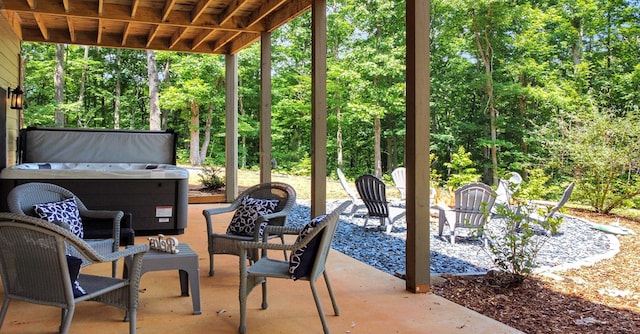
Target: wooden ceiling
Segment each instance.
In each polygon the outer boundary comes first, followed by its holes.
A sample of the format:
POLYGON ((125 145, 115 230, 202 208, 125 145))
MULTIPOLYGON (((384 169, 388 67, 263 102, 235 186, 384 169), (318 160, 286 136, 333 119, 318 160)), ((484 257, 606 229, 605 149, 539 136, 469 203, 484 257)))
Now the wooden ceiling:
POLYGON ((270 32, 310 9, 312 0, 0 0, 0 13, 5 16, 16 34, 24 41, 67 44, 92 45, 96 46, 188 52, 223 54, 232 54, 236 53, 259 39, 262 32, 270 32))

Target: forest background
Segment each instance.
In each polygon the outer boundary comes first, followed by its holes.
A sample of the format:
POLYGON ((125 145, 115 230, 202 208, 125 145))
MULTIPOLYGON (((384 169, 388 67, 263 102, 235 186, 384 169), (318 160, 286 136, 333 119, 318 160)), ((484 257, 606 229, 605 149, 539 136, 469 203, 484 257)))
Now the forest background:
MULTIPOLYGON (((472 0, 431 0, 430 52, 431 91, 430 157, 432 185, 453 189, 465 182, 480 181, 493 185, 508 171, 518 171, 527 181, 523 196, 530 198, 557 198, 571 179, 578 183, 571 201, 583 202, 599 212, 609 212, 617 208, 640 207, 640 38, 640 0, 544 0, 536 1, 472 0)), ((194 165, 225 165, 225 89, 224 56, 33 43, 23 43, 25 101, 24 126, 172 130, 179 134, 178 161, 194 165)), ((392 0, 328 0, 328 45, 327 54, 328 170, 333 174, 338 166, 351 178, 369 172, 384 177, 404 162, 405 111, 405 3, 392 0)), ((310 174, 311 128, 311 17, 309 12, 275 31, 272 36, 272 155, 281 171, 302 175, 310 174)), ((260 47, 258 42, 239 53, 239 167, 252 169, 258 166, 259 136, 260 47)))

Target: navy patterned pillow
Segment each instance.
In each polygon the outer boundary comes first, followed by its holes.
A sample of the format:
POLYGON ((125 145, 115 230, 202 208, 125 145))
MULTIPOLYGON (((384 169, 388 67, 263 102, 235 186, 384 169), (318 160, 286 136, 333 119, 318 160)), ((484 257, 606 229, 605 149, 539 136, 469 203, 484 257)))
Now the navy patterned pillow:
POLYGON ((52 222, 62 222, 69 225, 72 233, 82 239, 84 235, 83 226, 75 198, 69 198, 62 201, 38 204, 34 205, 34 211, 38 214, 39 218, 52 222))
MULTIPOLYGON (((318 234, 305 246, 293 252, 290 257, 289 272, 293 280, 310 275, 311 269, 319 246, 320 238, 320 234, 318 234)), ((302 229, 297 237, 296 242, 302 241, 310 235, 315 229, 320 227, 325 224, 327 215, 323 214, 313 219, 306 225, 302 229)))
POLYGON ((66 255, 69 274, 72 285, 73 294, 75 298, 86 295, 87 293, 80 285, 78 281, 79 274, 82 262, 81 259, 71 255, 66 255))
POLYGON ((257 199, 249 197, 245 197, 242 201, 235 213, 227 229, 227 233, 231 234, 247 236, 253 236, 255 228, 255 222, 259 216, 270 214, 275 212, 280 200, 257 199))

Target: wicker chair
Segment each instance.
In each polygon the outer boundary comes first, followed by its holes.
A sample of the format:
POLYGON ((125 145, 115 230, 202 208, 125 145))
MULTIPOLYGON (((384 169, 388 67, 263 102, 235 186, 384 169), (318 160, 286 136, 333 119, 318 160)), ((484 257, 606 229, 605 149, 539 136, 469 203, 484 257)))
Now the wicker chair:
POLYGON ((285 244, 269 243, 267 239, 260 242, 239 242, 240 256, 240 287, 239 291, 240 309, 240 318, 239 333, 246 333, 246 317, 247 297, 255 286, 262 284, 262 309, 266 309, 268 305, 267 300, 267 278, 277 278, 293 280, 290 270, 290 262, 268 258, 266 249, 290 251, 292 257, 294 253, 314 251, 308 255, 311 260, 305 274, 296 280, 309 281, 314 299, 322 324, 324 333, 330 332, 318 294, 316 282, 322 275, 326 284, 335 315, 339 315, 339 311, 326 270, 326 262, 336 228, 339 221, 340 214, 352 203, 347 200, 322 219, 325 223, 313 229, 304 238, 300 238, 300 232, 305 228, 290 228, 282 226, 267 226, 265 230, 275 234, 282 234, 299 235, 298 240, 293 244, 285 244), (249 267, 245 266, 249 255, 253 250, 264 250, 262 258, 249 267))
POLYGON ((60 333, 68 333, 77 302, 85 301, 95 301, 118 307, 125 310, 125 317, 129 322, 129 333, 135 333, 137 309, 139 304, 138 295, 142 258, 148 249, 148 245, 133 246, 124 250, 106 255, 99 254, 91 246, 64 227, 37 218, 10 213, 0 213, 0 269, 4 291, 4 299, 0 315, 0 328, 4 320, 11 300, 16 300, 62 308, 60 333), (133 258, 129 277, 125 279, 92 275, 79 274, 77 281, 85 291, 85 295, 74 297, 73 286, 75 278, 71 278, 67 255, 67 247, 72 247, 93 263, 108 263, 129 256, 133 258))
POLYGON ((386 186, 382 180, 371 174, 365 174, 356 179, 356 188, 368 211, 364 226, 366 228, 369 218, 378 218, 380 222, 378 229, 390 233, 394 223, 406 216, 406 210, 403 208, 389 206, 386 196, 386 186))
MULTIPOLYGON (((210 267, 209 276, 213 276, 215 272, 214 267, 214 254, 224 254, 239 255, 238 244, 241 241, 258 241, 260 229, 255 228, 252 236, 241 235, 226 233, 215 233, 213 226, 213 216, 225 213, 236 211, 243 204, 243 199, 247 198, 273 200, 279 200, 278 204, 273 213, 264 215, 258 216, 253 226, 260 226, 264 221, 268 221, 268 225, 282 226, 285 224, 287 216, 293 207, 296 201, 296 193, 293 187, 287 184, 279 182, 273 182, 269 183, 264 183, 253 186, 247 189, 227 207, 219 208, 203 209, 203 213, 207 227, 208 243, 208 248, 210 263, 210 267)), ((248 258, 251 261, 256 261, 259 255, 257 251, 253 251, 248 258)), ((280 237, 284 243, 283 236, 271 235, 269 237, 280 237)))
MULTIPOLYGON (((96 239, 88 239, 88 233, 85 237, 86 242, 101 255, 106 256, 110 253, 118 251, 120 243, 121 233, 121 221, 124 215, 123 211, 105 210, 90 210, 83 204, 81 200, 70 191, 58 185, 48 183, 32 182, 19 185, 11 190, 7 196, 7 200, 9 209, 12 213, 30 216, 34 217, 38 217, 34 209, 34 205, 59 201, 75 197, 81 219, 94 224, 100 224, 107 227, 112 230, 112 234, 110 238, 96 239)), ((112 277, 116 277, 117 269, 117 259, 112 264, 112 277)), ((126 228, 133 233, 133 230, 129 227, 126 228)), ((88 264, 84 260, 83 264, 88 264)))

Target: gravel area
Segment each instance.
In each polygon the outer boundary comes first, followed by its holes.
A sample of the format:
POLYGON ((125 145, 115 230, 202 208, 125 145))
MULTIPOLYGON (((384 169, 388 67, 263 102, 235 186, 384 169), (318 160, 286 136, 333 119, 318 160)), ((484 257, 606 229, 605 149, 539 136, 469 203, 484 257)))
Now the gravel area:
MULTIPOLYGON (((405 255, 406 223, 404 219, 396 223, 389 234, 368 227, 377 226, 377 221, 370 220, 366 230, 364 226, 365 219, 357 216, 350 221, 347 216, 342 215, 337 229, 332 246, 336 250, 393 275, 405 273, 405 255)), ((611 235, 591 228, 589 223, 574 217, 565 216, 558 234, 548 239, 541 236, 539 242, 544 242, 537 256, 539 271, 549 271, 580 266, 613 256, 620 249, 617 239, 611 235)), ((437 223, 432 222, 430 232, 431 273, 468 274, 483 273, 493 268, 493 264, 490 253, 484 249, 484 242, 478 238, 470 237, 457 238, 453 246, 446 235, 440 238, 437 234, 437 223)), ((289 215, 287 224, 294 226, 302 226, 310 220, 310 206, 308 201, 299 201, 289 215)), ((328 201, 327 208, 328 213, 342 201, 328 201)), ((489 226, 500 227, 501 221, 493 219, 489 226)), ((444 233, 449 232, 446 226, 444 233)))

